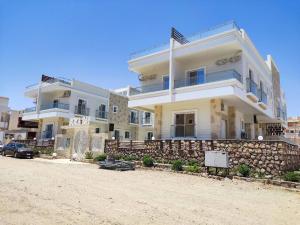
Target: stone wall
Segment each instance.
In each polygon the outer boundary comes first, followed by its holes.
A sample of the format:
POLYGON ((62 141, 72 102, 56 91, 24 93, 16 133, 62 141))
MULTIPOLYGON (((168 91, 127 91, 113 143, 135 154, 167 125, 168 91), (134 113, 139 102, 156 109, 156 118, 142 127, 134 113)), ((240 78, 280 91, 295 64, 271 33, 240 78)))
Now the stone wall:
POLYGON ((300 167, 300 151, 298 146, 289 144, 282 141, 263 141, 219 140, 208 140, 204 141, 198 140, 194 141, 186 140, 183 141, 179 140, 168 140, 162 141, 158 140, 141 142, 122 142, 106 140, 104 151, 109 154, 122 155, 130 155, 140 159, 145 155, 149 155, 157 160, 164 161, 170 161, 178 159, 187 161, 192 160, 197 160, 204 167, 204 163, 205 151, 215 150, 228 152, 229 158, 229 165, 231 169, 241 164, 247 164, 254 170, 265 174, 278 175, 285 171, 296 169, 300 167))

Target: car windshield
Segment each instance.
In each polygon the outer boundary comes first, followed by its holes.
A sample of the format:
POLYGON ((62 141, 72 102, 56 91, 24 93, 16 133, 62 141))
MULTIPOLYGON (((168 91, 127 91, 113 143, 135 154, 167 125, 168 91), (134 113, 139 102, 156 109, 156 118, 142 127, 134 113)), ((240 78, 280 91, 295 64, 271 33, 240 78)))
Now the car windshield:
POLYGON ((16 144, 16 147, 19 148, 26 148, 26 145, 24 144, 16 144))

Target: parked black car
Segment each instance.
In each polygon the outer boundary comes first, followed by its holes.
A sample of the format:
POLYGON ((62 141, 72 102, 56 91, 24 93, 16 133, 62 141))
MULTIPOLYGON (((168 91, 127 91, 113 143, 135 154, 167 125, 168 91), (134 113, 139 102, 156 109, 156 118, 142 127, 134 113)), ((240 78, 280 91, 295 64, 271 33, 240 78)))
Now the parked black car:
POLYGON ((32 149, 28 148, 25 144, 15 142, 11 142, 3 147, 2 154, 3 156, 10 155, 14 156, 16 158, 20 157, 27 158, 33 158, 33 153, 32 149))

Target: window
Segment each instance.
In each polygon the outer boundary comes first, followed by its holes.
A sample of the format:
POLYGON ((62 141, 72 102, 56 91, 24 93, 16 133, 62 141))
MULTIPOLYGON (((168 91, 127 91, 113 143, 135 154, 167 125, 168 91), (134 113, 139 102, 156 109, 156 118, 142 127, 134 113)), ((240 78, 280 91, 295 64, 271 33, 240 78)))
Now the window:
POLYGON ((117 113, 118 111, 118 106, 114 105, 113 108, 113 113, 117 113))
POLYGON ((138 122, 138 118, 137 111, 130 111, 130 123, 134 123, 137 124, 138 122))
POLYGON ((100 128, 96 128, 95 131, 95 133, 100 133, 100 128))
POLYGON ((152 140, 153 136, 153 132, 148 132, 147 135, 146 139, 148 140, 152 140))
POLYGON ((190 71, 188 72, 187 77, 188 85, 192 85, 203 84, 205 81, 205 72, 203 68, 201 69, 190 71))
POLYGON ((149 112, 144 112, 143 123, 144 124, 151 124, 151 113, 149 112))
POLYGON ((129 139, 130 137, 130 132, 129 131, 125 131, 125 139, 129 139))
POLYGON ((77 114, 83 115, 87 115, 87 106, 86 108, 87 104, 87 101, 86 101, 82 99, 78 99, 78 103, 76 111, 77 114))
POLYGON ((163 76, 163 90, 169 89, 169 75, 165 75, 167 76, 163 76))
POLYGON ((249 69, 249 79, 252 80, 253 80, 253 73, 251 69, 249 69))
POLYGON ((120 137, 120 133, 119 130, 115 130, 114 132, 114 136, 117 141, 120 137))

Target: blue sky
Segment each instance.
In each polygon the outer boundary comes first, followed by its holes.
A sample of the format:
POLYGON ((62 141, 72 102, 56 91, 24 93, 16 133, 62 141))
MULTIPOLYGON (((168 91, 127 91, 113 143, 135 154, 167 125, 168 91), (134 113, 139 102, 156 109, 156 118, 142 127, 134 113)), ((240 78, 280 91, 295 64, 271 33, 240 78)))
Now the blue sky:
POLYGON ((138 86, 137 76, 128 71, 127 61, 131 52, 139 50, 168 41, 171 26, 175 27, 184 34, 189 35, 229 20, 235 20, 239 26, 245 29, 264 58, 271 52, 281 72, 281 83, 285 91, 288 105, 288 115, 300 115, 300 18, 300 1, 234 1, 228 0, 190 1, 135 1, 51 0, 28 0, 24 1, 8 0, 0 0, 0 96, 8 96, 10 100, 10 107, 14 109, 21 109, 32 105, 32 101, 23 96, 25 86, 36 83, 42 74, 79 79, 106 88, 116 88, 129 85, 138 86))

